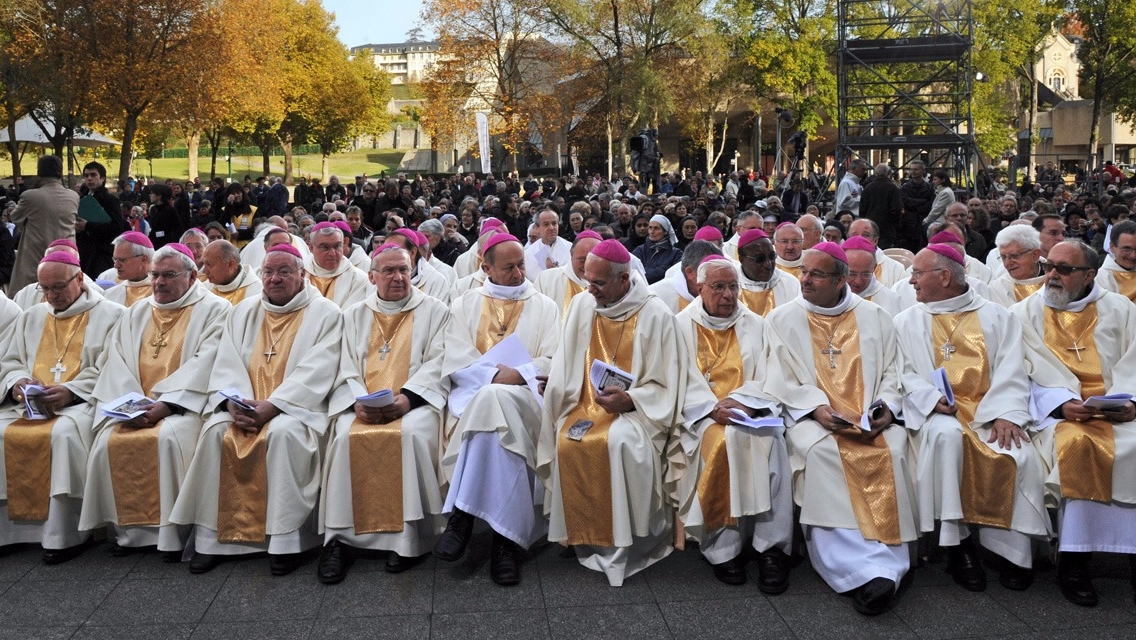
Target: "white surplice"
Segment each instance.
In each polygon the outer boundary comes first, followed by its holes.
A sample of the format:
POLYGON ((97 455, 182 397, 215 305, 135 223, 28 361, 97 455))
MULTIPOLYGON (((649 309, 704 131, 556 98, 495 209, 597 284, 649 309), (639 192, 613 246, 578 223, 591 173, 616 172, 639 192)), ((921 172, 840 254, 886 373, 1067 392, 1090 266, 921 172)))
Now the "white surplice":
POLYGON ((305 259, 305 270, 312 276, 323 278, 334 278, 330 299, 339 309, 344 309, 374 294, 374 286, 370 283, 367 274, 357 268, 345 257, 341 257, 335 269, 331 270, 322 269, 312 258, 305 259))
POLYGON ((1043 465, 1035 448, 1027 441, 1017 448, 1004 449, 989 440, 994 419, 1005 419, 1027 430, 1031 424, 1028 402, 1029 386, 1020 321, 1007 310, 968 291, 948 300, 919 304, 896 317, 896 329, 903 358, 904 414, 908 427, 918 431, 919 456, 916 464, 920 529, 924 532, 933 532, 936 519, 941 521, 939 544, 953 547, 977 528, 983 546, 1019 566, 1032 567, 1032 540, 1047 540, 1051 534, 1043 496, 1043 465), (977 406, 973 422, 964 427, 956 416, 937 413, 933 410, 943 395, 932 383, 937 352, 942 346, 931 342, 933 315, 977 312, 990 375, 989 390, 977 406), (986 447, 1015 461, 1016 479, 1010 530, 996 532, 987 527, 967 526, 962 520, 963 428, 972 428, 986 447))
POLYGON ((571 255, 572 243, 560 237, 556 237, 551 246, 544 243, 541 239, 525 248, 526 277, 532 282, 544 271, 550 268, 554 269, 567 264, 571 265, 571 255), (552 267, 548 267, 545 261, 546 256, 555 263, 552 267))
MULTIPOLYGON (((127 307, 127 297, 129 288, 140 287, 146 287, 147 291, 146 296, 151 295, 150 289, 152 285, 150 277, 148 273, 144 278, 138 281, 127 281, 117 284, 104 292, 104 297, 108 300, 127 307)), ((140 298, 134 302, 139 302, 145 298, 140 298)))
POLYGON ((895 317, 906 308, 903 303, 899 295, 889 288, 873 276, 871 283, 859 295, 866 300, 870 301, 884 309, 891 317, 895 317))
POLYGON ((234 279, 228 283, 223 285, 215 285, 207 280, 203 284, 208 291, 228 294, 239 289, 243 290, 241 300, 260 296, 262 291, 262 282, 252 271, 248 265, 241 265, 240 270, 234 279))
POLYGON ((665 304, 672 314, 676 314, 687 307, 697 296, 689 291, 685 276, 681 270, 677 273, 663 279, 649 286, 649 290, 665 304))
POLYGON ((1014 279, 1007 273, 1000 277, 993 280, 990 284, 990 291, 991 295, 988 299, 1001 305, 1008 308, 1019 302, 1015 288, 1018 285, 1032 285, 1045 283, 1046 275, 1041 275, 1031 278, 1020 280, 1014 279))
MULTIPOLYGON (((439 482, 440 442, 448 381, 441 376, 441 363, 445 348, 444 339, 450 316, 448 308, 438 300, 412 288, 409 295, 401 301, 384 301, 374 295, 344 311, 344 336, 339 373, 329 404, 333 432, 325 454, 322 497, 320 501, 319 524, 326 543, 338 539, 354 547, 393 551, 405 557, 417 557, 429 551, 444 528, 443 503, 439 482), (366 388, 365 374, 368 358, 375 357, 379 345, 371 344, 370 338, 375 314, 391 315, 412 311, 414 322, 399 330, 412 332, 407 380, 401 389, 418 396, 426 403, 413 409, 401 417, 403 532, 355 533, 351 474, 350 429, 356 418, 354 410, 356 398, 378 390, 366 388)), ((373 500, 382 500, 385 496, 373 496, 373 500)))
POLYGON ((57 313, 46 303, 34 305, 18 317, 2 361, 3 393, 4 402, 0 406, 0 536, 0 546, 18 543, 39 543, 46 549, 61 549, 78 544, 88 536, 79 532, 79 519, 86 475, 88 455, 92 441, 95 410, 94 389, 107 354, 107 345, 115 326, 126 311, 124 307, 104 299, 97 286, 84 291, 67 310, 57 313), (24 406, 7 401, 16 382, 24 378, 35 379, 32 373, 47 315, 52 314, 61 319, 75 316, 84 312, 90 313, 81 343, 72 346, 81 348, 80 371, 70 382, 62 383, 77 397, 78 403, 59 410, 51 435, 51 481, 48 519, 42 522, 13 522, 8 517, 6 470, 3 464, 3 434, 13 421, 24 416, 24 406))
POLYGON ((440 301, 445 305, 449 306, 453 293, 453 285, 425 259, 419 259, 416 271, 412 277, 412 285, 424 293, 440 301))
POLYGON ((570 299, 566 299, 569 281, 586 290, 588 286, 587 282, 578 277, 570 261, 567 265, 543 271, 533 284, 537 291, 543 294, 555 302, 560 308, 562 317, 566 315, 570 299))
POLYGON ((200 440, 169 520, 179 524, 195 524, 195 551, 206 554, 234 555, 267 551, 274 554, 296 553, 319 544, 312 521, 321 478, 320 457, 323 439, 328 427, 327 402, 339 366, 343 324, 341 310, 308 284, 284 306, 272 305, 266 298, 248 299, 233 307, 225 322, 209 384, 210 395, 200 440), (283 381, 266 399, 282 412, 262 427, 267 430, 267 481, 266 542, 258 544, 221 543, 216 539, 223 438, 233 422, 218 391, 235 387, 245 398, 255 398, 248 366, 266 312, 281 314, 303 312, 303 318, 289 350, 283 381))
POLYGON ((141 343, 152 318, 151 308, 172 309, 192 307, 184 336, 178 368, 168 377, 153 386, 150 398, 183 408, 185 413, 170 415, 157 425, 159 477, 153 479, 160 489, 161 523, 157 526, 119 527, 107 444, 117 420, 100 415, 95 426, 95 440, 90 453, 80 528, 86 531, 110 523, 117 531, 119 545, 129 547, 156 545, 162 551, 182 550, 187 540, 188 527, 170 524, 169 517, 194 452, 203 422, 200 414, 206 409, 209 376, 213 366, 224 320, 231 307, 226 301, 210 293, 195 280, 183 297, 169 304, 159 304, 151 297, 129 309, 118 325, 108 346, 107 359, 94 391, 100 407, 130 392, 143 393, 139 371, 140 350, 148 355, 154 347, 141 343))

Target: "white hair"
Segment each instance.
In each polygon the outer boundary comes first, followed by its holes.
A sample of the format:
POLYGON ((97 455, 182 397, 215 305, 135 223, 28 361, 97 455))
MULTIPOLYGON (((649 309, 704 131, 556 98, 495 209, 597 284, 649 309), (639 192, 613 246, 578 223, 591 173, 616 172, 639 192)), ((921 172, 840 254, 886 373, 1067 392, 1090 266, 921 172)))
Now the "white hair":
POLYGON ((715 260, 707 260, 701 263, 698 267, 696 277, 696 282, 701 285, 705 282, 710 270, 718 268, 730 269, 738 278, 739 270, 737 264, 730 260, 725 260, 717 259, 715 260))
POLYGON ((178 260, 183 268, 188 271, 197 271, 197 266, 193 259, 181 252, 169 246, 163 246, 154 252, 152 259, 152 264, 156 264, 158 261, 169 258, 173 258, 178 260))
POLYGON ((118 236, 112 241, 112 245, 115 247, 125 244, 130 245, 132 252, 132 256, 145 256, 149 259, 153 257, 154 253, 154 248, 134 243, 122 236, 118 236))
POLYGON ((184 244, 187 239, 192 238, 196 238, 207 244, 208 242, 208 238, 204 232, 197 228, 191 228, 182 234, 179 240, 179 242, 184 244))
POLYGON ((999 248, 1005 247, 1013 243, 1017 243, 1023 250, 1037 250, 1041 248, 1041 241, 1039 232, 1031 226, 1018 224, 1008 226, 1000 231, 995 238, 995 245, 999 248))

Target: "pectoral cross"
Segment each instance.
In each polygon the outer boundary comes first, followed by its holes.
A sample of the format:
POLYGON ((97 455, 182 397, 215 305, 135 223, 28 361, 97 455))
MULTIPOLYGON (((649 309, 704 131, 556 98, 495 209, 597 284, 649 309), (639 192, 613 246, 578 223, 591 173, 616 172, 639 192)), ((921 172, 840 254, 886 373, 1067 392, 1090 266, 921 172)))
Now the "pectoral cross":
POLYGON ((1071 347, 1066 348, 1065 350, 1074 351, 1077 358, 1078 362, 1082 362, 1082 358, 1079 352, 1086 349, 1086 347, 1078 346, 1076 341, 1073 341, 1071 347))
POLYGON ((390 353, 391 351, 390 347, 388 342, 384 342, 382 346, 377 350, 380 355, 380 359, 381 361, 385 360, 386 355, 390 353))
POLYGON ((168 345, 164 335, 160 335, 159 337, 153 338, 149 344, 154 347, 153 358, 159 357, 159 353, 161 348, 168 345))
POLYGON ((502 324, 498 333, 498 337, 503 337, 508 329, 508 325, 506 324, 502 324))
POLYGON ((836 369, 835 356, 843 353, 840 349, 836 349, 830 339, 828 342, 828 348, 821 351, 821 353, 828 356, 831 369, 836 369))
POLYGON ((272 355, 273 357, 276 353, 273 346, 270 346, 268 350, 266 350, 263 354, 266 358, 266 363, 270 363, 272 355))
POLYGON ((708 372, 705 376, 707 382, 710 388, 714 388, 716 387, 716 383, 715 382, 711 380, 711 376, 708 372))
POLYGON ((942 352, 944 361, 949 361, 951 358, 951 354, 955 353, 957 350, 948 340, 938 349, 942 352))
POLYGON ((62 363, 59 359, 54 366, 48 370, 53 373, 54 377, 54 382, 59 384, 62 375, 67 369, 62 363))

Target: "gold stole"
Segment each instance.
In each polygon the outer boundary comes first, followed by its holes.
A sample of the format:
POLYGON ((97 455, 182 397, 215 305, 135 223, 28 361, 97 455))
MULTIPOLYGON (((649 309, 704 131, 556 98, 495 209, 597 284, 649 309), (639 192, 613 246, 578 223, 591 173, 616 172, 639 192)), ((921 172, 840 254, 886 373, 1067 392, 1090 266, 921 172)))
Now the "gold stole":
POLYGON ((152 295, 152 284, 132 286, 128 284, 125 287, 125 306, 129 307, 138 301, 152 295))
POLYGON ((571 301, 574 296, 586 290, 586 286, 578 284, 570 278, 566 278, 566 289, 564 298, 561 305, 562 317, 562 321, 566 316, 566 314, 571 301))
POLYGON ((199 273, 197 278, 199 282, 203 283, 207 281, 207 276, 203 273, 199 273))
POLYGON ((680 312, 684 310, 690 303, 692 301, 688 301, 680 296, 679 296, 678 301, 678 306, 677 311, 680 312))
MULTIPOLYGON (((112 488, 119 526, 155 526, 161 524, 158 439, 161 422, 150 428, 138 429, 126 428, 120 423, 114 425, 108 439, 108 454, 112 488)), ((157 383, 173 374, 180 366, 182 351, 192 307, 187 306, 180 309, 165 310, 151 307, 151 319, 146 325, 139 348, 138 359, 139 380, 144 395, 149 396, 157 383), (167 327, 164 334, 160 331, 160 327, 167 327), (166 336, 173 338, 167 345, 166 336)))
POLYGON ((970 524, 991 526, 1007 529, 1011 527, 1016 489, 1016 464, 1010 456, 998 453, 985 444, 971 427, 978 405, 990 389, 989 363, 978 311, 969 311, 960 313, 934 315, 932 322, 932 343, 935 347, 935 367, 945 367, 955 398, 957 410, 956 417, 962 425, 963 449, 962 485, 960 490, 964 521, 970 524), (941 346, 949 342, 954 348, 948 360, 944 358, 941 346), (958 340, 950 339, 957 334, 958 340))
POLYGON ((743 288, 740 291, 740 298, 743 304, 754 313, 763 317, 767 315, 775 306, 775 299, 772 288, 760 291, 753 291, 743 288))
POLYGON ((854 312, 850 310, 839 316, 826 316, 812 312, 808 313, 817 386, 826 393, 832 407, 853 424, 846 432, 833 433, 840 454, 853 511, 863 537, 891 545, 901 543, 897 498, 893 468, 889 449, 882 435, 868 441, 860 439, 858 422, 863 412, 864 385, 858 329, 854 312), (829 359, 834 354, 840 361, 838 368, 832 368, 829 359), (825 338, 832 335, 831 346, 825 338), (840 351, 831 355, 822 351, 840 351))
MULTIPOLYGON (((356 418, 350 427, 349 444, 352 501, 355 534, 404 531, 402 468, 401 418, 385 424, 368 424, 356 418)), ((391 315, 374 313, 368 344, 364 377, 368 393, 386 388, 397 394, 408 379, 413 337, 413 310, 391 315), (389 353, 383 354, 378 351, 384 344, 383 335, 389 339, 389 353)))
POLYGON ((634 340, 638 313, 622 321, 604 318, 597 313, 593 317, 591 341, 585 354, 580 399, 576 407, 570 412, 559 430, 557 448, 557 462, 569 545, 614 546, 614 528, 610 463, 608 445, 608 432, 617 415, 608 413, 595 402, 596 393, 589 379, 590 364, 597 359, 611 364, 625 371, 632 371, 634 340), (580 419, 594 422, 581 441, 568 440, 568 429, 580 419))
MULTIPOLYGON (((217 520, 217 540, 223 543, 264 543, 266 535, 267 491, 267 470, 266 466, 267 434, 272 421, 262 426, 258 433, 251 435, 231 424, 223 437, 220 476, 219 502, 217 520)), ((306 310, 302 309, 291 313, 279 314, 266 311, 255 340, 248 367, 255 400, 266 400, 283 381, 290 351, 306 310), (269 336, 278 336, 274 346, 269 336), (267 356, 271 346, 272 357, 267 356)))
MULTIPOLYGON (((4 430, 5 471, 8 490, 8 514, 12 521, 42 521, 47 519, 51 492, 51 431, 57 419, 35 420, 19 417, 4 430)), ((90 312, 83 312, 62 320, 49 312, 45 320, 32 372, 34 379, 49 385, 57 385, 73 380, 81 368, 81 352, 90 312), (55 357, 60 346, 68 349, 62 355, 61 363, 64 368, 59 382, 54 382, 55 357)))
POLYGON ((223 292, 216 288, 212 289, 212 293, 228 301, 232 305, 234 306, 244 300, 247 286, 243 287, 239 287, 231 291, 223 292))
POLYGON ((877 280, 880 280, 882 277, 883 268, 882 267, 882 263, 877 263, 874 269, 874 275, 877 280))
POLYGON ((779 263, 775 263, 775 267, 789 274, 795 278, 799 278, 800 274, 800 266, 792 267, 794 266, 786 266, 779 263))
POLYGON ((1014 293, 1017 301, 1019 302, 1040 289, 1043 283, 1040 282, 1035 284, 1014 284, 1014 293))
POLYGON ((509 300, 485 297, 482 304, 476 336, 475 345, 478 351, 483 354, 514 332, 518 324, 518 320, 523 312, 524 300, 509 300))
POLYGON ((1111 272, 1113 276, 1119 292, 1134 302, 1136 302, 1136 272, 1128 271, 1115 270, 1111 272))
MULTIPOLYGON (((1057 424, 1055 434, 1062 494, 1064 498, 1089 500, 1105 503, 1112 502, 1112 484, 1115 447, 1112 423, 1105 419, 1094 419, 1084 422, 1061 422, 1057 424)), ((1047 306, 1044 312, 1044 340, 1047 347, 1080 381, 1082 398, 1106 393, 1100 356, 1095 343, 1094 332, 1098 317, 1096 303, 1089 303, 1081 313, 1057 310, 1047 306), (1075 338, 1077 342, 1067 346, 1075 338)))
POLYGON ((329 300, 333 300, 335 287, 337 278, 334 276, 326 278, 316 276, 313 274, 309 273, 309 281, 320 293, 323 297, 329 300))
MULTIPOLYGON (((254 207, 250 213, 233 216, 231 220, 235 227, 240 231, 252 229, 252 221, 254 218, 256 209, 254 207)), ((237 248, 242 248, 251 242, 251 240, 244 240, 238 239, 238 234, 233 234, 231 241, 237 248)))
MULTIPOLYGON (((703 466, 697 485, 698 496, 705 530, 710 531, 737 524, 736 518, 731 515, 730 470, 725 435, 726 427, 717 423, 710 423, 703 432, 700 453, 703 466)), ((741 351, 735 327, 719 331, 696 324, 697 334, 697 366, 710 385, 711 391, 719 401, 745 383, 741 351)))

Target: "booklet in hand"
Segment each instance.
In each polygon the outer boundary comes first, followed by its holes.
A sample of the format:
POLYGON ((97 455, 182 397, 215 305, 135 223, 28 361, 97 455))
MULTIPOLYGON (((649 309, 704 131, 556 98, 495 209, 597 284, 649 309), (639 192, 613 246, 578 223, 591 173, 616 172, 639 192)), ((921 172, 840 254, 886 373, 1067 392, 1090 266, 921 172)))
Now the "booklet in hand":
POLYGON ((775 432, 783 432, 784 428, 784 422, 783 418, 769 415, 765 416, 751 417, 743 410, 736 408, 730 409, 731 417, 731 421, 734 425, 748 428, 756 430, 772 430, 775 432))
POLYGON ((365 407, 374 408, 380 408, 388 406, 394 403, 394 395, 392 389, 383 389, 372 393, 357 397, 356 400, 365 407))
POLYGON ((39 396, 45 393, 46 389, 38 385, 28 385, 24 387, 24 395, 27 418, 32 420, 45 419, 49 417, 48 413, 42 405, 39 396))
POLYGON ((102 415, 121 420, 131 420, 145 413, 156 401, 136 392, 132 392, 106 403, 101 411, 102 415))
POLYGON ((1093 410, 1112 410, 1123 409, 1128 404, 1133 401, 1133 395, 1124 393, 1101 396, 1092 396, 1085 400, 1083 404, 1084 407, 1093 410))
POLYGON ((614 366, 597 359, 593 361, 590 371, 590 379, 596 390, 600 392, 609 387, 616 387, 626 392, 630 387, 634 385, 636 379, 633 375, 614 366))
POLYGON ((932 381, 936 387, 943 395, 949 406, 955 406, 955 398, 945 368, 941 367, 932 372, 932 381))
POLYGON ((247 411, 256 411, 255 407, 247 403, 237 388, 229 388, 219 391, 222 396, 233 402, 241 409, 247 411))

